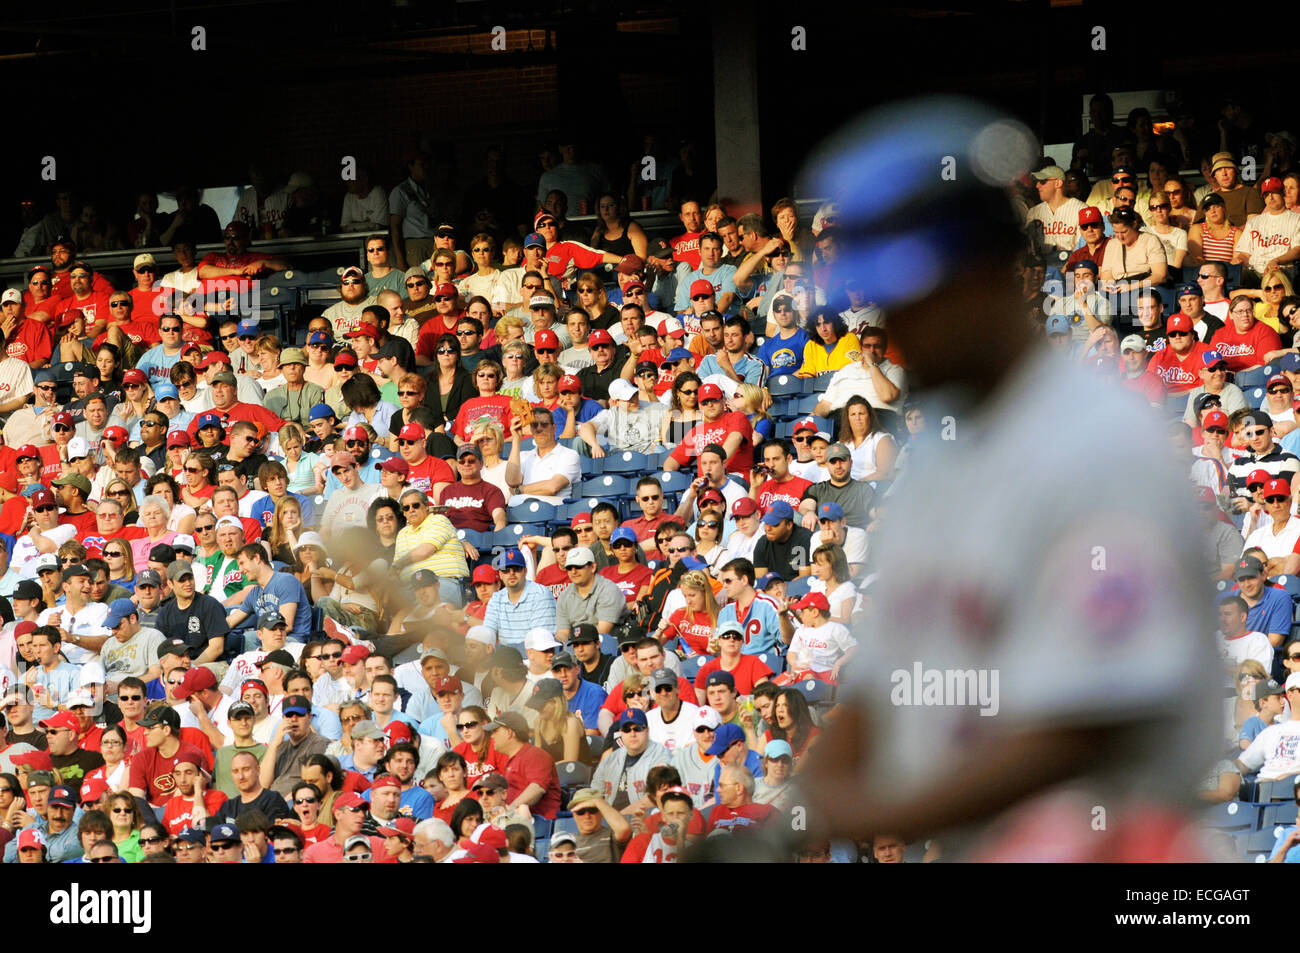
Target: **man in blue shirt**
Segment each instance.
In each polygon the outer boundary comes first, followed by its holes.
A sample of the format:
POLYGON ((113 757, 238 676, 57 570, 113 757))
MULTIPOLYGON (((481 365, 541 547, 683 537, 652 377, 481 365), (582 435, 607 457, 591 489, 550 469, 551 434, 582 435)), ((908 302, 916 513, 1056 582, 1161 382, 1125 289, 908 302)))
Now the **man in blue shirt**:
POLYGON ((527 579, 525 559, 517 548, 503 552, 499 570, 504 586, 492 595, 485 610, 484 625, 497 636, 499 645, 523 649, 525 634, 532 628, 541 627, 553 632, 556 626, 556 602, 549 589, 527 579))
POLYGON ((599 737, 601 734, 598 723, 599 712, 608 695, 597 685, 582 678, 582 671, 574 655, 568 649, 556 653, 551 662, 551 673, 559 682, 570 712, 582 717, 587 734, 599 737))
POLYGON ((723 246, 721 238, 714 232, 703 234, 699 241, 700 267, 678 280, 675 310, 679 314, 690 309, 692 300, 699 294, 712 294, 716 296, 716 309, 724 314, 730 311, 737 298, 734 276, 737 266, 721 263, 723 246), (705 284, 710 286, 706 292, 705 284))
POLYGON ((165 314, 159 318, 159 332, 161 343, 146 351, 136 363, 135 368, 144 372, 150 384, 157 384, 170 381, 171 368, 180 361, 183 344, 182 333, 184 326, 180 317, 172 314, 165 314))
POLYGON ((718 614, 715 631, 720 631, 725 627, 734 627, 744 634, 743 654, 756 655, 775 650, 779 640, 787 645, 792 638, 794 630, 786 612, 773 599, 754 590, 755 571, 751 560, 738 558, 726 563, 722 568, 720 578, 729 601, 718 614))
POLYGON ((1237 564, 1235 575, 1239 585, 1239 593, 1248 605, 1247 630, 1265 633, 1275 649, 1281 647, 1289 636, 1293 615, 1293 606, 1291 598, 1285 590, 1268 586, 1263 565, 1255 556, 1244 556, 1237 564))
POLYGON ((303 587, 297 578, 288 573, 276 572, 271 566, 261 543, 251 543, 237 553, 237 562, 246 579, 256 584, 247 593, 238 607, 228 614, 227 621, 233 630, 249 618, 255 618, 266 610, 276 610, 282 615, 288 625, 290 641, 307 642, 311 633, 312 610, 303 587))
POLYGON ((782 292, 773 297, 771 313, 778 327, 778 332, 763 343, 758 352, 758 359, 774 373, 796 373, 803 363, 804 348, 809 339, 807 331, 797 325, 798 315, 794 308, 794 300, 792 295, 782 292))
POLYGON ((750 331, 747 319, 737 315, 726 318, 723 328, 723 349, 708 355, 700 363, 696 371, 702 380, 707 380, 709 376, 720 374, 739 382, 750 383, 758 386, 763 383, 764 363, 746 354, 746 336, 750 331))

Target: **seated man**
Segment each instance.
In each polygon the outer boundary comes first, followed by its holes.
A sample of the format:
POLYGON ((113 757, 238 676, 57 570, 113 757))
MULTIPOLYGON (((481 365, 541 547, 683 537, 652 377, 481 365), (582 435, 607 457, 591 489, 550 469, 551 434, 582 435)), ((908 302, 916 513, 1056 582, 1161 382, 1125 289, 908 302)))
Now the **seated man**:
POLYGON ((849 364, 833 373, 823 398, 817 403, 814 414, 827 418, 844 406, 850 397, 861 394, 876 409, 900 413, 906 394, 905 371, 886 358, 887 334, 882 327, 864 327, 860 334, 861 350, 861 362, 849 364))
MULTIPOLYGON (((1294 719, 1271 725, 1262 731, 1235 762, 1243 775, 1257 773, 1260 781, 1283 779, 1300 774, 1300 743, 1296 743, 1300 735, 1300 720, 1294 719)), ((1293 712, 1300 706, 1300 674, 1290 674, 1285 685, 1287 700, 1293 712)))
POLYGON ((571 487, 582 480, 581 463, 577 452, 557 443, 553 415, 544 406, 533 410, 532 433, 536 448, 521 452, 522 422, 517 416, 512 418, 510 452, 506 467, 505 478, 514 493, 507 502, 511 507, 531 498, 558 505, 562 503, 569 494, 571 487))

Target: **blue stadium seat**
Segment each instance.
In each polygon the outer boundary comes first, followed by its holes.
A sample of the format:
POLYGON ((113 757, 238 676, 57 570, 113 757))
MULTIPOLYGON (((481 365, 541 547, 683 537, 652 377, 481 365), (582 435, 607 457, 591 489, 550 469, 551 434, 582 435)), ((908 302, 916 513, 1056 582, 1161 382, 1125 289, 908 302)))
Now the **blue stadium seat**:
POLYGON ((692 478, 687 472, 680 471, 662 471, 651 474, 659 481, 662 490, 666 493, 684 493, 689 486, 692 478))
POLYGON ((682 661, 682 677, 693 683, 698 675, 701 668, 715 657, 712 656, 696 655, 682 661))
POLYGON ((797 416, 801 417, 813 414, 821 398, 820 394, 808 394, 797 399, 795 404, 797 411, 797 416))
POLYGON ((607 473, 584 480, 578 487, 581 496, 606 498, 614 496, 623 496, 633 492, 634 484, 628 478, 607 473))
POLYGON ((601 500, 595 497, 585 497, 568 502, 558 507, 555 514, 555 522, 562 523, 566 525, 571 522, 572 518, 580 513, 591 511, 601 500))
POLYGON ((809 592, 809 587, 813 577, 811 575, 798 577, 786 583, 786 595, 791 598, 796 598, 801 597, 809 592))
POLYGON ((508 507, 506 511, 506 518, 509 523, 545 523, 553 521, 556 517, 556 506, 540 500, 528 500, 520 504, 508 507))
POLYGON ((535 838, 544 838, 549 840, 554 831, 554 825, 558 824, 558 821, 554 822, 547 818, 537 815, 533 815, 534 834, 535 838))
POLYGON ((456 532, 457 538, 464 542, 468 542, 481 552, 491 548, 490 534, 482 533, 465 529, 458 529, 456 532))
POLYGON ((835 692, 835 687, 825 682, 815 679, 807 679, 791 686, 801 693, 810 705, 827 704, 833 700, 835 692))
POLYGON ((803 394, 804 390, 804 379, 793 375, 781 374, 769 379, 767 383, 769 391, 773 397, 803 394))
POLYGON ((1166 397, 1165 406, 1166 412, 1174 416, 1180 416, 1184 413, 1186 406, 1186 395, 1172 395, 1166 397))
POLYGON ((768 412, 777 421, 792 419, 798 415, 796 405, 798 398, 790 397, 775 398, 768 412))
POLYGON ((1295 777, 1286 779, 1271 781, 1261 781, 1257 783, 1255 800, 1261 803, 1295 801, 1295 777))
POLYGON ((828 389, 831 378, 833 374, 828 372, 806 379, 806 391, 820 395, 828 389))
POLYGON ((555 767, 561 788, 579 788, 589 785, 593 768, 578 761, 556 762, 555 767))
POLYGON ((786 661, 784 657, 778 653, 774 652, 761 653, 757 656, 758 660, 769 667, 772 671, 774 675, 778 675, 785 671, 786 665, 786 661))
POLYGON ((605 633, 600 635, 600 650, 602 654, 610 655, 616 657, 618 656, 618 642, 616 637, 611 634, 605 633))
POLYGON ((793 435, 793 430, 796 420, 778 420, 776 426, 774 433, 777 438, 790 439, 793 435))
POLYGON ((813 416, 812 418, 820 431, 833 435, 835 430, 835 424, 833 419, 829 417, 813 416))
POLYGON ((646 455, 631 451, 620 451, 615 453, 608 454, 604 459, 604 466, 603 473, 608 474, 630 474, 638 476, 648 471, 648 463, 646 455))
POLYGON ((527 524, 516 523, 507 525, 504 529, 488 534, 488 545, 492 547, 517 547, 522 536, 545 532, 545 524, 527 524))
POLYGON ((1251 832, 1246 839, 1246 851, 1250 853, 1257 853, 1261 852, 1270 853, 1276 841, 1276 828, 1270 827, 1263 830, 1251 832))
POLYGON ((1262 806, 1262 814, 1258 825, 1260 829, 1270 828, 1277 825, 1291 825, 1297 822, 1297 805, 1293 802, 1278 802, 1262 806))
POLYGON ((580 455, 580 463, 582 476, 585 478, 603 473, 604 458, 594 458, 580 455))
POLYGON ((646 455, 647 459, 647 471, 662 469, 664 463, 672 451, 665 449, 646 455))
POLYGON ((1216 805, 1209 809, 1204 818, 1205 825, 1214 829, 1229 831, 1238 830, 1249 831, 1257 829, 1261 806, 1246 802, 1233 801, 1216 805))
MULTIPOLYGON (((557 817, 552 825, 551 821, 546 821, 549 828, 548 837, 552 837, 560 833, 567 832, 577 834, 577 826, 576 822, 571 815, 566 817, 557 817)), ((535 830, 537 830, 537 823, 546 819, 534 816, 534 822, 535 830)))
POLYGON ((1270 374, 1266 374, 1263 368, 1237 372, 1235 376, 1235 382, 1240 389, 1245 390, 1249 388, 1261 388, 1265 385, 1270 374))
POLYGON ((1277 577, 1276 582, 1283 587, 1293 600, 1300 599, 1300 577, 1292 575, 1282 575, 1277 577))
POLYGON ((1178 305, 1176 296, 1173 288, 1162 286, 1155 286, 1154 289, 1161 299, 1163 306, 1163 314, 1172 314, 1178 310, 1178 305))

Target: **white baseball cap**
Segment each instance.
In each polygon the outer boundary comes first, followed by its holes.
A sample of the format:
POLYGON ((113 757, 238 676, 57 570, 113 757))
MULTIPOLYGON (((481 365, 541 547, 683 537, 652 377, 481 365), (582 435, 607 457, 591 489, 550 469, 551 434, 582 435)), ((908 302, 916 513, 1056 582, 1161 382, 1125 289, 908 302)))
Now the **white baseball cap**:
POLYGON ((465 638, 476 641, 494 648, 497 644, 497 635, 488 627, 481 625, 470 627, 466 633, 465 638))
POLYGON ((101 662, 95 659, 90 659, 81 666, 79 685, 83 687, 94 684, 103 684, 106 680, 105 670, 101 662))
POLYGON ((623 378, 617 378, 609 384, 608 389, 609 398, 617 400, 630 400, 637 395, 638 391, 637 387, 631 382, 623 378))
POLYGON ((590 548, 582 546, 571 548, 566 557, 565 568, 572 567, 595 563, 595 557, 590 548))
POLYGON ((715 709, 708 705, 704 705, 697 708, 696 719, 696 727, 707 727, 715 730, 722 725, 721 718, 719 713, 715 709))
POLYGON ((1284 687, 1287 690, 1298 687, 1300 687, 1300 672, 1296 672, 1289 675, 1286 680, 1284 687))
POLYGON ((84 438, 80 437, 73 437, 69 442, 67 446, 67 457, 71 459, 82 457, 86 457, 90 455, 90 449, 88 441, 84 438))
POLYGON ((553 633, 548 629, 537 627, 526 631, 524 643, 526 650, 542 651, 561 648, 563 644, 555 640, 553 633))
POLYGON ((215 525, 216 530, 226 527, 231 526, 238 529, 243 530, 243 526, 239 519, 235 517, 227 515, 218 519, 215 525))
POLYGON ((306 531, 300 535, 295 551, 305 546, 310 545, 325 549, 322 537, 316 531, 306 531))
POLYGON ((93 695, 90 691, 83 689, 78 689, 69 693, 64 704, 69 708, 80 706, 91 708, 95 708, 95 700, 93 695))
POLYGON ((0 304, 15 303, 20 303, 22 300, 22 295, 17 289, 6 289, 0 297, 0 304))

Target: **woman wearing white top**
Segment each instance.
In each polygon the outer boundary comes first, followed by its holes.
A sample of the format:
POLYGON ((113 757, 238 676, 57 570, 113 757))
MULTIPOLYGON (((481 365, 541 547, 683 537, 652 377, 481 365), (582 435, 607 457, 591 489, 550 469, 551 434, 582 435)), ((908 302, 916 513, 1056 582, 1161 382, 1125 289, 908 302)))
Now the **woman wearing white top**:
POLYGON ((857 592, 850 578, 848 562, 844 549, 839 544, 828 544, 817 549, 812 556, 812 578, 809 584, 809 591, 822 593, 827 596, 830 608, 830 620, 849 626, 857 600, 857 592))
POLYGON ((476 267, 476 271, 456 284, 462 297, 468 299, 479 295, 490 302, 494 291, 502 272, 493 265, 497 247, 495 239, 487 233, 478 233, 471 241, 471 257, 476 267))
POLYGON ((860 395, 853 395, 846 404, 841 413, 840 430, 841 442, 848 447, 852 460, 851 479, 871 481, 892 479, 894 474, 894 464, 897 458, 897 446, 892 435, 880 428, 878 420, 869 402, 860 395))
POLYGON ((100 741, 100 752, 105 762, 103 767, 96 770, 95 774, 102 774, 103 779, 112 792, 126 791, 129 778, 129 759, 125 758, 126 748, 125 733, 119 725, 113 725, 104 729, 100 741))
POLYGON ((1142 230, 1158 237, 1164 247, 1168 263, 1171 267, 1180 268, 1187 253, 1187 232, 1170 221, 1172 209, 1171 202, 1167 192, 1157 191, 1150 194, 1148 207, 1153 220, 1151 225, 1142 230))
POLYGON ((481 472, 481 479, 498 487, 507 498, 514 492, 509 489, 505 479, 507 462, 501 455, 504 445, 503 431, 500 425, 495 422, 486 422, 477 426, 472 435, 472 442, 483 452, 483 468, 481 472))

